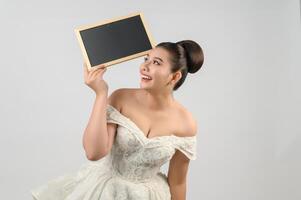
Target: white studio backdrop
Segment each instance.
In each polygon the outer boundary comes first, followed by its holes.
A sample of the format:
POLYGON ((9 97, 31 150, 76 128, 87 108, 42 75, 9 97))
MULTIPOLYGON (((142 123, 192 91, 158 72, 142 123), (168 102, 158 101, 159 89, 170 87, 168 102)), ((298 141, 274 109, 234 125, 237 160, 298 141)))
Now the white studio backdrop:
MULTIPOLYGON (((77 26, 138 11, 143 12, 152 34, 157 42, 169 41, 174 42, 185 39, 195 40, 204 48, 205 62, 200 71, 195 74, 189 74, 184 84, 173 94, 194 115, 198 122, 198 159, 190 163, 187 188, 187 200, 282 200, 286 199, 295 200, 301 199, 300 185, 301 173, 300 147, 301 143, 300 109, 301 96, 300 91, 301 75, 300 0, 240 0, 162 1, 16 1, 0 0, 0 20, 1 24, 0 51, 1 55, 0 82, 1 99, 0 106, 0 129, 1 133, 0 148, 0 199, 31 200, 29 190, 65 173, 76 172, 86 159, 82 145, 82 135, 90 114, 94 100, 94 93, 84 84, 82 70, 83 59, 73 29, 77 26)), ((143 61, 143 56, 130 61, 118 64, 108 69, 104 76, 109 85, 109 93, 118 88, 139 87, 139 66, 143 61)))

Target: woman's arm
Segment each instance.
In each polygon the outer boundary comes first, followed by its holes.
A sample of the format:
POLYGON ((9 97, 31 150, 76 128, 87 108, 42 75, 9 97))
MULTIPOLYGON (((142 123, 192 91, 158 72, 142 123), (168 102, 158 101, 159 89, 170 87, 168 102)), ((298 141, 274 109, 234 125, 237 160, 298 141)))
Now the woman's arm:
POLYGON ((88 123, 84 132, 83 139, 83 146, 85 150, 86 154, 86 157, 90 160, 97 160, 106 155, 107 154, 108 138, 107 123, 106 116, 107 96, 107 92, 103 92, 96 95, 92 112, 89 119, 88 123))
POLYGON ((91 115, 83 136, 83 146, 85 150, 86 156, 89 160, 96 160, 105 155, 107 151, 108 137, 107 125, 106 120, 106 112, 107 100, 108 86, 105 80, 103 80, 103 75, 108 68, 103 64, 98 67, 94 67, 89 71, 86 63, 84 62, 83 68, 84 74, 84 80, 85 84, 89 86, 95 93, 96 97, 91 115))
POLYGON ((186 178, 188 170, 190 160, 182 153, 177 150, 176 149, 176 153, 175 153, 170 161, 169 165, 168 176, 168 181, 170 189, 171 195, 171 200, 185 200, 186 198, 186 178))
MULTIPOLYGON (((168 177, 168 181, 170 188, 171 196, 171 200, 186 200, 186 179, 189 166, 190 159, 180 151, 177 148, 175 153, 171 159, 169 164, 168 177)), ((197 123, 195 119, 190 115, 189 115, 187 124, 186 128, 188 128, 184 131, 186 135, 182 135, 185 136, 195 136, 197 133, 197 123)))

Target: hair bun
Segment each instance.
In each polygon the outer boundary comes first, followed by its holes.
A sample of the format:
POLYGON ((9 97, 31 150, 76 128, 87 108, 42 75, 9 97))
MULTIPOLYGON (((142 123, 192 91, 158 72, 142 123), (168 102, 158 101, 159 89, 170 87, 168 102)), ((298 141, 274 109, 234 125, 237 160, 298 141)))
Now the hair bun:
POLYGON ((203 51, 199 44, 191 40, 183 40, 176 43, 176 44, 180 45, 184 48, 186 56, 188 72, 190 73, 194 73, 198 71, 202 66, 204 61, 204 56, 203 51))

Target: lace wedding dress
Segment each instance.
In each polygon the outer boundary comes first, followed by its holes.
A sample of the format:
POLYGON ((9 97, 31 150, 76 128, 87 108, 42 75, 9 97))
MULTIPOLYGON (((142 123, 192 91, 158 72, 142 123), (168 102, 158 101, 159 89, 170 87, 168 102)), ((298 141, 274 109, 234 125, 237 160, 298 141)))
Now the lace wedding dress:
POLYGON ((76 173, 71 173, 60 176, 50 180, 45 184, 32 189, 31 194, 35 200, 170 200, 171 196, 166 175, 160 171, 160 167, 171 159, 177 149, 186 155, 189 159, 196 160, 196 136, 185 137, 181 137, 173 135, 167 136, 159 136, 152 138, 147 138, 134 122, 122 114, 114 107, 108 104, 106 109, 107 113, 107 123, 118 123, 116 138, 109 154, 97 161, 89 161, 82 165, 76 173))

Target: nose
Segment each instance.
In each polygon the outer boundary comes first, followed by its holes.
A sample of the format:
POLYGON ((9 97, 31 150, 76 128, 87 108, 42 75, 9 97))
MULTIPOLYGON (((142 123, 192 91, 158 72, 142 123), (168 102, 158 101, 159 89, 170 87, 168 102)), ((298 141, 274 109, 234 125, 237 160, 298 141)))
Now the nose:
POLYGON ((142 71, 148 71, 149 67, 149 65, 150 61, 144 61, 146 62, 142 64, 142 71))

